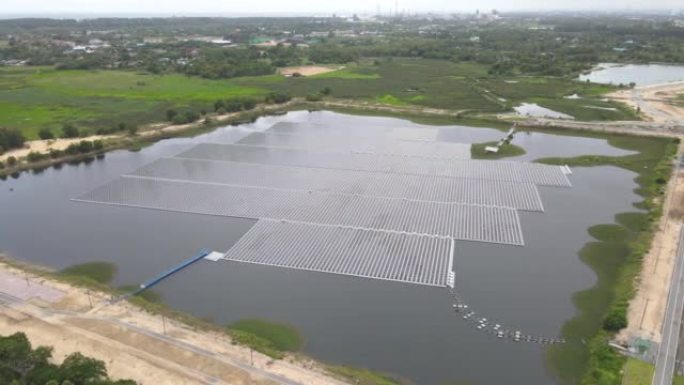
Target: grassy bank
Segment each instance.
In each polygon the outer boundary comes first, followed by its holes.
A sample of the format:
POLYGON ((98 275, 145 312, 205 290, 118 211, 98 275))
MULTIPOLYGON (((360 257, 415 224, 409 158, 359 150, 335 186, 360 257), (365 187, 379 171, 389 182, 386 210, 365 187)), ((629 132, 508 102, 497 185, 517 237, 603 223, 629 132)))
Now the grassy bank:
POLYGON ((286 352, 295 352, 300 350, 303 344, 303 339, 297 330, 293 327, 289 325, 280 324, 258 319, 245 319, 236 322, 228 326, 228 331, 234 341, 274 358, 279 359, 283 358, 286 352))
POLYGON ((672 139, 625 136, 605 136, 611 145, 637 153, 619 157, 601 156, 582 156, 574 158, 548 158, 537 161, 549 164, 566 164, 577 167, 607 165, 623 168, 636 173, 635 181, 638 186, 634 191, 644 199, 635 205, 640 211, 621 213, 615 216, 615 223, 592 226, 587 232, 597 240, 588 243, 580 252, 580 258, 593 269, 597 276, 596 286, 575 294, 573 300, 578 310, 578 314, 564 325, 562 332, 565 337, 575 342, 551 347, 548 351, 549 362, 563 384, 621 384, 621 372, 626 360, 606 344, 615 332, 626 325, 626 314, 629 301, 634 296, 634 281, 640 270, 643 256, 648 252, 657 223, 662 213, 662 197, 671 173, 672 158, 676 151, 677 141, 672 139))

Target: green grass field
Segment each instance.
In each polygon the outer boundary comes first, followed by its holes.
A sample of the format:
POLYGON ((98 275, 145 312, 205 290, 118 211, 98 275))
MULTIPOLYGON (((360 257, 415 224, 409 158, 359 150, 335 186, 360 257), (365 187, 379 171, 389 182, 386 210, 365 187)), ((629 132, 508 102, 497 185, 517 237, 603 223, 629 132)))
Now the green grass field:
POLYGON ((633 358, 628 358, 623 370, 623 378, 622 385, 649 385, 653 382, 654 367, 653 365, 633 358))
MULTIPOLYGON (((269 91, 258 86, 242 86, 230 81, 209 80, 178 75, 153 75, 121 71, 59 71, 47 68, 27 67, 0 68, 0 126, 21 128, 29 139, 35 139, 40 128, 47 127, 57 131, 67 121, 92 131, 100 127, 109 127, 119 123, 140 124, 164 120, 167 108, 187 108, 211 110, 214 100, 241 97, 261 97, 269 91)), ((276 76, 265 80, 270 84, 277 84, 276 76)))
POLYGON ((499 149, 498 153, 489 153, 484 150, 488 146, 496 146, 498 142, 488 142, 486 143, 473 144, 471 147, 471 157, 474 159, 500 159, 504 158, 518 156, 523 155, 527 152, 523 148, 513 144, 503 144, 499 149))

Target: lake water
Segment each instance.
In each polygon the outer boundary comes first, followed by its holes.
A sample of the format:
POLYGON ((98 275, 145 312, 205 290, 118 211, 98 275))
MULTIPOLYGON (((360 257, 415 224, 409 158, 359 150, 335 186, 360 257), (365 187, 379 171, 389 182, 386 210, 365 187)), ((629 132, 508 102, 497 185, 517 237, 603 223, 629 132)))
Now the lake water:
POLYGON ((684 81, 684 66, 657 64, 649 64, 645 65, 639 64, 631 64, 623 65, 607 63, 601 63, 597 69, 588 74, 579 76, 580 81, 589 80, 596 83, 614 84, 615 85, 621 84, 628 85, 633 82, 637 85, 641 86, 666 83, 680 81, 684 81))
MULTIPOLYGON (((394 373, 422 385, 440 385, 455 381, 477 384, 551 384, 555 383, 544 364, 544 347, 535 344, 506 342, 479 331, 451 310, 452 299, 444 289, 235 263, 201 261, 155 287, 170 306, 223 324, 251 316, 295 325, 307 340, 303 351, 323 361, 358 366, 394 373)), ((174 155, 200 142, 230 142, 280 121, 314 122, 329 125, 389 125, 418 126, 410 122, 391 118, 358 117, 327 112, 295 112, 283 116, 263 118, 252 124, 221 128, 198 137, 164 140, 137 152, 115 151, 92 163, 63 167, 0 182, 0 249, 12 257, 57 268, 94 260, 114 262, 119 268, 116 284, 137 284, 194 254, 202 247, 226 251, 255 222, 247 219, 217 217, 72 202, 69 199, 161 157, 174 155)), ((465 301, 484 316, 507 327, 534 334, 557 336, 563 323, 576 313, 571 300, 573 293, 593 285, 596 276, 579 259, 577 253, 590 238, 585 229, 594 224, 612 222, 616 213, 633 210, 632 203, 640 199, 633 193, 635 174, 613 167, 573 168, 572 188, 540 187, 546 213, 522 212, 521 219, 526 245, 521 247, 457 241, 455 262, 456 288, 465 301)), ((534 133, 517 133, 513 142, 527 150, 521 161, 550 156, 572 156, 586 154, 620 155, 628 153, 609 146, 605 140, 534 133)), ((464 142, 485 142, 499 139, 504 133, 494 129, 452 126, 439 129, 440 140, 464 142)))

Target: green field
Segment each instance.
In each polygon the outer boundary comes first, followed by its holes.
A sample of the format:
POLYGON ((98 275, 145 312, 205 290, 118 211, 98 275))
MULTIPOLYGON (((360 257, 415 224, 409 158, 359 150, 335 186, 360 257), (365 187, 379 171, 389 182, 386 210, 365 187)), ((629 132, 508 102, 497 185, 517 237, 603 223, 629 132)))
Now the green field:
POLYGON ((499 159, 523 155, 527 152, 521 147, 513 144, 503 144, 499 149, 498 153, 489 153, 484 150, 488 146, 496 146, 498 142, 488 142, 486 143, 473 144, 471 147, 471 157, 474 159, 499 159))
POLYGON ((653 365, 642 361, 631 358, 628 358, 623 370, 623 380, 622 385, 649 385, 653 382, 654 367, 653 365))
POLYGON ((83 278, 91 280, 100 284, 109 284, 113 279, 117 271, 116 265, 106 262, 91 262, 87 263, 81 264, 68 267, 62 270, 59 274, 65 277, 83 278))
POLYGON ((557 78, 534 77, 502 78, 488 76, 485 66, 471 63, 460 63, 444 60, 395 58, 349 66, 340 70, 309 77, 286 78, 278 75, 236 78, 228 80, 212 80, 175 74, 157 75, 128 71, 100 70, 96 71, 74 70, 57 70, 45 67, 0 67, 0 126, 15 127, 23 130, 27 139, 35 139, 39 130, 45 126, 56 132, 66 122, 91 132, 123 122, 132 125, 163 121, 168 108, 212 111, 215 100, 248 97, 261 98, 271 91, 281 92, 300 97, 318 93, 325 88, 330 88, 332 98, 346 98, 397 106, 409 105, 456 110, 480 113, 510 111, 511 107, 521 102, 535 102, 552 109, 572 115, 583 120, 634 119, 634 114, 629 109, 611 102, 602 102, 597 95, 609 91, 610 87, 557 78), (578 100, 569 100, 562 97, 576 93, 584 97, 578 100))
MULTIPOLYGON (((64 123, 71 122, 82 128, 94 130, 100 127, 109 127, 119 123, 140 124, 164 120, 167 108, 187 108, 211 110, 214 100, 241 97, 261 97, 269 91, 257 86, 249 87, 237 85, 230 81, 209 80, 178 75, 154 75, 121 71, 59 71, 47 68, 21 67, 17 68, 0 68, 0 126, 21 128, 29 139, 36 139, 39 128, 46 127, 56 130, 64 123)), ((267 83, 274 84, 278 81, 273 76, 267 83)))

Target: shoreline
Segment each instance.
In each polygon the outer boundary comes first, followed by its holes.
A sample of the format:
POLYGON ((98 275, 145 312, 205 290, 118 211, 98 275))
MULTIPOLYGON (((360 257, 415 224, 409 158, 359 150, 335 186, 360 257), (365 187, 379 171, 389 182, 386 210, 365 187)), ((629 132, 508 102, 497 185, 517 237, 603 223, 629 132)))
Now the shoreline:
POLYGON ((0 295, 0 334, 7 335, 17 332, 25 332, 34 346, 45 345, 54 346, 54 358, 60 362, 66 355, 77 351, 105 362, 112 379, 131 378, 141 384, 203 384, 207 383, 252 384, 278 384, 345 385, 352 384, 329 372, 326 365, 298 353, 287 353, 283 360, 276 360, 243 346, 235 345, 221 327, 197 320, 197 325, 191 325, 169 314, 155 314, 133 302, 125 301, 114 304, 108 304, 111 293, 66 282, 55 277, 50 269, 25 263, 0 255, 0 273, 11 288, 0 295))

